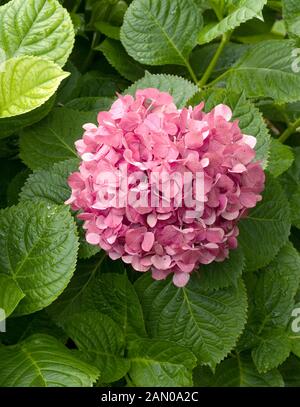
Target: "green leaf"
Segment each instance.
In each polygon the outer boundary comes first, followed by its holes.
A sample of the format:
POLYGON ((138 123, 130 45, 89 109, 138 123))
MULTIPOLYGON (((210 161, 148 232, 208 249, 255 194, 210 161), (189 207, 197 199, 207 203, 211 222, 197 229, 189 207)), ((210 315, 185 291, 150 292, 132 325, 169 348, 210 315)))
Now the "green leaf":
POLYGON ((270 150, 270 154, 267 168, 270 173, 275 177, 277 177, 289 169, 292 164, 294 160, 294 156, 292 148, 279 142, 277 139, 271 138, 270 150))
POLYGON ((202 287, 201 280, 197 274, 192 275, 190 282, 186 287, 179 289, 175 287, 170 279, 163 281, 154 281, 148 273, 137 280, 135 284, 143 309, 148 332, 152 337, 170 340, 191 349, 201 363, 214 366, 222 360, 234 346, 243 329, 246 320, 247 300, 245 289, 240 280, 237 287, 231 287, 217 291, 213 290, 206 290, 202 287))
MULTIPOLYGON (((224 49, 212 73, 211 78, 215 77, 221 74, 233 66, 246 52, 250 48, 249 45, 234 43, 235 42, 230 42, 225 45, 224 49)), ((190 57, 190 62, 193 69, 198 77, 202 76, 208 67, 210 62, 217 50, 219 43, 213 43, 203 46, 199 46, 194 49, 190 57)))
MULTIPOLYGON (((0 310, 4 310, 4 317, 8 317, 12 313, 24 296, 23 291, 19 287, 15 280, 11 276, 4 274, 0 274, 0 310)), ((0 323, 2 319, 2 313, 0 313, 0 323)))
POLYGON ((71 316, 77 312, 98 311, 110 317, 122 330, 126 338, 130 336, 145 336, 144 322, 141 307, 137 295, 126 274, 106 273, 97 273, 102 263, 105 252, 100 259, 91 260, 96 264, 91 269, 89 267, 84 273, 76 274, 69 287, 52 307, 51 314, 56 321, 61 322, 70 315, 71 316))
POLYGON ((1 274, 9 275, 18 285, 25 296, 17 307, 16 312, 19 315, 32 313, 47 306, 57 298, 67 285, 75 269, 78 246, 75 224, 67 208, 48 205, 44 203, 24 202, 16 206, 0 211, 0 248, 1 252, 0 263, 1 274))
POLYGON ((252 350, 252 357, 257 369, 260 373, 264 373, 272 369, 277 367, 283 363, 288 357, 290 353, 291 347, 287 335, 283 333, 276 334, 275 332, 271 331, 268 336, 264 336, 260 341, 258 346, 252 350))
POLYGON ((110 109, 111 106, 114 101, 114 98, 106 97, 80 97, 82 98, 77 98, 72 100, 65 104, 67 108, 84 112, 92 112, 92 111, 97 113, 101 111, 105 111, 110 109))
POLYGON ((299 38, 300 36, 300 4, 298 0, 282 0, 283 13, 283 17, 286 28, 290 37, 295 38, 299 38))
POLYGON ((284 364, 280 369, 280 373, 282 374, 284 381, 286 387, 300 387, 300 360, 294 356, 291 356, 284 364))
POLYGON ((147 339, 140 339, 130 343, 128 355, 131 361, 131 366, 129 374, 134 386, 140 386, 145 387, 150 386, 159 387, 176 386, 180 387, 185 386, 192 386, 192 370, 196 365, 196 357, 188 350, 172 342, 159 340, 147 339))
POLYGON ((244 267, 244 256, 242 250, 232 250, 229 255, 229 258, 222 262, 214 262, 210 264, 206 265, 202 265, 199 270, 201 277, 201 285, 203 289, 216 289, 225 288, 231 286, 237 286, 240 277, 243 271, 244 267))
POLYGON ((18 56, 31 55, 42 57, 46 57, 61 66, 65 64, 72 50, 74 42, 74 32, 72 23, 68 13, 56 0, 12 0, 0 8, 0 20, 2 23, 0 29, 0 47, 4 50, 7 59, 18 56))
POLYGON ((20 156, 27 166, 32 169, 42 168, 46 168, 58 162, 77 157, 74 142, 82 137, 84 131, 82 127, 85 123, 92 122, 96 122, 96 114, 93 112, 79 112, 71 109, 63 108, 55 108, 48 117, 41 122, 23 131, 20 140, 20 156))
POLYGON ((267 265, 272 260, 287 241, 290 231, 290 210, 288 201, 278 181, 270 176, 267 176, 265 189, 262 195, 263 199, 255 208, 250 211, 247 217, 239 222, 239 228, 240 232, 238 240, 243 250, 246 260, 247 270, 256 270, 267 265))
POLYGON ((97 367, 101 372, 101 381, 104 383, 110 383, 119 380, 126 374, 130 366, 130 361, 124 358, 125 340, 123 332, 111 318, 95 310, 90 312, 81 312, 70 315, 61 322, 64 329, 77 346, 84 354, 86 360, 97 367))
POLYGON ((91 387, 99 375, 99 371, 94 367, 87 364, 76 357, 76 353, 69 350, 56 339, 50 336, 49 335, 34 335, 19 344, 7 347, 0 347, 0 387, 91 387))
POLYGON ((170 93, 174 99, 174 103, 180 108, 184 107, 188 100, 194 96, 198 90, 197 86, 193 84, 189 81, 180 77, 172 75, 162 74, 151 74, 148 72, 146 72, 145 77, 139 80, 123 92, 125 94, 129 94, 134 96, 138 89, 143 89, 151 87, 159 89, 161 91, 170 93))
POLYGON ((95 28, 95 29, 99 31, 105 35, 109 38, 116 40, 120 40, 120 27, 112 25, 107 22, 103 21, 99 21, 94 24, 95 28))
POLYGON ((77 159, 72 159, 60 162, 55 164, 50 168, 46 170, 42 169, 34 171, 28 178, 20 194, 20 200, 36 200, 43 201, 54 204, 63 204, 69 197, 71 192, 67 182, 68 176, 73 172, 77 170, 79 164, 77 159))
POLYGON ((201 387, 283 387, 284 385, 282 377, 279 372, 275 369, 266 373, 259 373, 252 361, 250 356, 246 355, 237 355, 235 357, 228 359, 223 362, 217 367, 214 375, 206 368, 200 367, 195 370, 194 377, 195 385, 201 387))
POLYGON ((56 64, 48 60, 37 57, 27 56, 21 56, 23 57, 13 58, 3 63, 0 73, 0 87, 2 91, 0 98, 0 119, 26 113, 40 106, 50 98, 56 91, 61 81, 69 75, 65 72, 56 64))
POLYGON ((209 42, 225 33, 234 29, 239 26, 243 23, 255 17, 261 19, 261 12, 263 8, 267 2, 267 0, 243 0, 238 3, 238 7, 222 20, 218 23, 205 26, 204 28, 200 33, 198 39, 199 43, 202 44, 209 42))
POLYGON ((0 341, 2 344, 9 345, 13 345, 18 343, 29 337, 34 334, 45 334, 50 335, 58 339, 60 342, 65 343, 67 342, 68 338, 65 332, 53 322, 45 309, 41 311, 36 312, 33 314, 10 318, 6 322, 6 332, 1 334, 0 341))
POLYGON ((202 17, 198 9, 193 0, 150 0, 134 0, 129 7, 124 17, 124 21, 121 31, 121 40, 125 48, 129 55, 142 64, 154 65, 175 64, 187 65, 189 55, 197 42, 197 31, 202 28, 203 21, 202 17))
POLYGON ((254 276, 256 277, 247 278, 248 295, 250 300, 249 305, 249 317, 245 332, 246 337, 252 338, 252 342, 250 342, 246 348, 252 348, 252 356, 258 371, 262 373, 279 366, 288 357, 291 350, 291 342, 287 332, 292 310, 294 307, 294 300, 300 281, 300 256, 296 249, 294 249, 291 243, 287 243, 280 251, 274 260, 264 269, 258 271, 254 276))
POLYGON ((46 117, 52 109, 55 101, 55 96, 54 96, 44 103, 39 107, 26 113, 11 117, 1 118, 0 121, 0 139, 7 137, 15 133, 20 131, 21 129, 32 125, 46 117))
POLYGON ((221 103, 227 104, 232 109, 233 115, 232 121, 238 119, 240 128, 244 134, 255 136, 257 140, 257 143, 255 147, 257 160, 262 160, 264 166, 266 166, 268 158, 270 141, 270 136, 268 130, 261 113, 258 108, 245 97, 244 93, 239 94, 221 89, 211 89, 200 94, 201 98, 205 100, 205 110, 208 111, 212 109, 217 105, 221 103))
POLYGON ((268 41, 263 41, 252 47, 228 73, 227 87, 238 92, 244 91, 248 97, 259 98, 259 97, 270 98, 278 103, 293 102, 299 100, 300 88, 300 75, 293 71, 293 61, 294 63, 293 51, 298 45, 292 40, 272 40, 268 41))
POLYGON ((112 67, 116 69, 119 73, 127 79, 133 82, 141 78, 145 75, 145 68, 128 55, 120 42, 112 39, 106 38, 99 46, 95 48, 103 53, 105 57, 112 67))

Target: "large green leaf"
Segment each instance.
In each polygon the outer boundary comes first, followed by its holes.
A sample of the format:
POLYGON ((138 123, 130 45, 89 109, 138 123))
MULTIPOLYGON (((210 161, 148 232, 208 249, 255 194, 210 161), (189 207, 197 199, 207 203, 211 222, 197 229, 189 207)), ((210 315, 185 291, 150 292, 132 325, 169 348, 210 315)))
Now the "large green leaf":
POLYGON ((131 365, 129 374, 134 386, 152 386, 156 387, 179 386, 192 386, 192 370, 196 364, 196 358, 189 350, 172 342, 152 339, 139 339, 130 343, 128 355, 131 361, 131 365))
MULTIPOLYGON (((0 309, 4 311, 4 317, 8 317, 12 313, 19 303, 24 296, 23 291, 19 287, 15 280, 11 276, 4 274, 0 274, 0 309)), ((2 318, 1 319, 2 314, 0 312, 0 323, 2 318)))
POLYGON ((133 82, 137 80, 145 75, 145 68, 137 62, 132 59, 126 52, 122 44, 118 41, 106 38, 96 49, 102 52, 107 60, 111 65, 114 68, 123 76, 127 79, 133 82))
POLYGON ((249 270, 254 270, 266 266, 276 255, 280 249, 287 241, 290 231, 290 210, 288 201, 279 183, 272 176, 267 176, 265 189, 263 193, 263 199, 255 208, 250 211, 247 217, 239 222, 239 228, 240 232, 238 241, 242 248, 246 258, 246 265, 249 270))
POLYGON ((284 385, 282 377, 279 372, 275 369, 267 373, 259 373, 251 360, 251 357, 247 355, 235 355, 237 356, 226 360, 217 367, 214 375, 206 368, 201 367, 196 369, 194 375, 194 381, 196 386, 205 387, 283 387, 284 385))
POLYGON ((211 89, 200 94, 200 95, 205 101, 205 110, 209 111, 217 105, 221 103, 229 105, 233 113, 233 120, 239 120, 239 126, 244 134, 255 136, 257 140, 257 143, 255 147, 257 160, 262 160, 263 165, 266 166, 268 158, 270 141, 270 136, 268 130, 261 113, 257 107, 246 98, 244 93, 239 94, 221 89, 211 89))
POLYGON ((197 357, 200 363, 208 364, 214 366, 222 360, 234 346, 243 329, 246 320, 247 300, 244 284, 239 280, 238 286, 217 290, 207 290, 202 287, 201 280, 195 273, 186 287, 179 289, 175 287, 170 279, 163 281, 154 281, 148 273, 137 280, 135 285, 143 308, 146 324, 149 334, 153 337, 170 340, 191 349, 197 357))
POLYGON ((75 269, 78 244, 75 225, 68 208, 61 206, 52 206, 44 203, 24 202, 16 206, 5 209, 0 212, 0 248, 1 252, 0 263, 1 274, 11 276, 25 295, 16 309, 17 314, 28 314, 45 307, 55 300, 67 285, 75 269))
POLYGON ((282 0, 283 12, 283 16, 286 28, 290 37, 299 38, 300 36, 300 4, 298 0, 282 0))
POLYGON ((72 23, 68 13, 59 3, 57 0, 12 0, 0 8, 0 19, 1 23, 0 30, 0 47, 4 52, 7 59, 18 56, 27 55, 31 55, 48 58, 61 66, 65 64, 72 50, 74 42, 74 32, 72 23))
POLYGON ((101 372, 101 381, 104 383, 110 383, 120 379, 128 372, 130 365, 129 360, 124 358, 125 338, 121 328, 109 317, 97 311, 77 313, 70 315, 61 322, 64 329, 76 344, 79 350, 83 352, 86 360, 98 367, 101 372))
POLYGON ((294 299, 300 282, 300 256, 296 249, 288 242, 280 251, 274 260, 264 269, 260 270, 256 274, 249 276, 246 280, 249 294, 249 317, 244 336, 241 341, 245 348, 252 348, 252 356, 258 371, 262 373, 279 366, 288 357, 291 350, 291 343, 288 333, 288 326, 295 301, 294 299))
POLYGON ((270 146, 270 154, 267 168, 270 173, 275 177, 277 177, 289 169, 292 164, 294 160, 294 156, 292 148, 279 142, 277 139, 272 138, 270 146))
POLYGON ((60 342, 56 339, 50 336, 41 334, 42 335, 34 335, 19 344, 7 347, 0 347, 0 387, 91 387, 99 375, 99 371, 94 367, 82 361, 76 357, 76 353, 69 350, 60 342))
POLYGON ((260 373, 264 373, 277 367, 283 363, 288 357, 291 351, 291 347, 287 335, 283 332, 278 332, 271 330, 268 335, 264 334, 261 338, 257 347, 252 350, 252 357, 257 369, 260 373))
POLYGON ((31 169, 46 168, 55 163, 72 158, 77 157, 74 144, 76 140, 82 137, 84 131, 82 127, 86 122, 96 122, 96 112, 80 112, 65 108, 57 108, 45 119, 41 122, 23 131, 21 135, 20 144, 20 154, 22 159, 31 169))
POLYGON ((28 178, 20 194, 20 200, 42 200, 49 203, 56 204, 63 204, 69 197, 71 192, 67 182, 68 176, 74 171, 78 169, 78 160, 74 158, 69 160, 59 162, 55 164, 50 168, 46 170, 44 169, 35 170, 28 178))
POLYGON ((61 81, 69 75, 68 73, 63 71, 59 66, 51 61, 39 57, 27 56, 12 58, 0 65, 0 87, 2 90, 0 97, 0 119, 23 114, 28 112, 40 106, 50 98, 56 91, 61 81))
POLYGON ((271 98, 278 103, 291 102, 299 100, 300 88, 300 75, 293 70, 293 61, 294 63, 293 51, 298 45, 292 40, 270 40, 268 41, 263 41, 252 47, 240 60, 235 66, 228 71, 228 76, 227 85, 229 89, 233 89, 237 92, 245 91, 248 97, 259 98, 257 97, 271 98))
POLYGON ((121 40, 129 55, 141 63, 151 65, 177 64, 186 65, 191 51, 197 42, 197 32, 201 29, 202 23, 202 17, 198 9, 193 0, 134 0, 129 7, 124 17, 124 21, 121 31, 121 40))
POLYGON ((239 26, 243 23, 255 17, 262 19, 262 15, 261 13, 264 6, 267 2, 267 0, 242 0, 238 2, 237 7, 227 16, 219 22, 210 24, 204 27, 204 28, 200 33, 198 39, 199 43, 201 44, 209 42, 225 33, 234 29, 239 26))
MULTIPOLYGON (((103 261, 103 253, 101 258, 91 260, 92 267, 87 267, 83 273, 81 269, 76 273, 69 286, 58 300, 53 305, 50 310, 52 316, 58 323, 62 323, 67 318, 78 312, 97 311, 110 317, 122 330, 126 338, 130 336, 145 336, 144 322, 140 303, 133 287, 129 281, 126 274, 108 273, 98 273, 103 261)), ((110 269, 113 266, 109 264, 110 269)))
POLYGON ((237 286, 240 277, 243 271, 245 264, 244 256, 242 250, 239 249, 230 251, 229 258, 222 262, 213 262, 207 265, 201 265, 199 270, 201 277, 201 284, 204 289, 218 289, 227 287, 232 286, 237 286))
POLYGON ((126 94, 130 94, 134 96, 138 89, 143 89, 151 87, 156 88, 163 92, 167 92, 171 94, 174 98, 174 102, 178 108, 184 107, 188 100, 193 97, 198 90, 197 86, 193 84, 189 81, 181 77, 165 74, 151 74, 148 72, 146 72, 145 76, 141 79, 136 82, 122 93, 126 94))

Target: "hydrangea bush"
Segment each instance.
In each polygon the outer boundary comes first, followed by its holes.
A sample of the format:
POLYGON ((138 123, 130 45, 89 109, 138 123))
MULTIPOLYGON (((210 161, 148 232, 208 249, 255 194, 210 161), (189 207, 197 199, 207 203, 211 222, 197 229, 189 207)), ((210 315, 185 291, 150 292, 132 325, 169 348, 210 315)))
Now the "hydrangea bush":
POLYGON ((300 157, 299 140, 300 118, 300 6, 296 0, 110 0, 0 0, 0 251, 0 387, 61 386, 218 386, 267 387, 300 386, 300 157))

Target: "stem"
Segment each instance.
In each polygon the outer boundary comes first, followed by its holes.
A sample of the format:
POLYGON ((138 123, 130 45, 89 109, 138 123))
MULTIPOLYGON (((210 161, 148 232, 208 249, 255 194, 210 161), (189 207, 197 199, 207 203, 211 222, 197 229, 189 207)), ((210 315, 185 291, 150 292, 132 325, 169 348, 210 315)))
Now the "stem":
POLYGON ((77 0, 74 5, 73 10, 72 8, 72 13, 76 13, 81 4, 81 0, 77 0))
POLYGON ((87 71, 89 67, 93 60, 95 52, 94 49, 98 43, 99 40, 101 35, 99 32, 94 32, 91 46, 90 50, 83 66, 83 72, 87 71))
POLYGON ((184 59, 185 64, 189 72, 192 79, 195 83, 196 85, 198 84, 198 80, 196 75, 193 69, 188 60, 184 59))
POLYGON ((295 123, 290 123, 287 128, 278 139, 281 143, 284 143, 290 136, 291 135, 297 131, 298 127, 300 127, 300 117, 299 119, 294 122, 295 123))
POLYGON ((229 40, 231 34, 230 32, 223 35, 215 54, 214 55, 204 74, 201 79, 198 83, 198 85, 200 88, 206 84, 212 73, 218 61, 220 56, 224 49, 224 48, 229 40))
POLYGON ((217 78, 205 85, 206 87, 210 87, 221 81, 222 79, 226 77, 231 70, 230 68, 229 70, 228 70, 217 77, 217 78))

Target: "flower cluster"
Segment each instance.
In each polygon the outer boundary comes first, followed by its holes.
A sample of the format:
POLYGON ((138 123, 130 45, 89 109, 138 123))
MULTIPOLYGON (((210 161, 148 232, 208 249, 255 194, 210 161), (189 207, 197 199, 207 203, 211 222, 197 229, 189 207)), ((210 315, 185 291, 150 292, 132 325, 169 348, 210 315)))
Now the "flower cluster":
POLYGON ((135 97, 128 95, 119 97, 108 112, 99 112, 98 125, 85 124, 83 138, 76 142, 76 147, 82 161, 78 172, 71 174, 68 181, 73 193, 67 202, 73 210, 80 211, 78 217, 83 220, 87 242, 100 246, 113 259, 121 258, 126 263, 130 263, 135 270, 143 272, 150 270, 154 279, 164 279, 172 272, 175 286, 184 286, 188 281, 191 272, 200 265, 223 260, 228 256, 229 250, 237 247, 238 220, 260 201, 265 179, 261 164, 255 161, 255 137, 242 134, 237 121, 230 121, 233 114, 227 105, 218 105, 208 113, 203 112, 204 103, 192 108, 177 109, 170 94, 151 88, 137 91, 135 97), (185 200, 187 194, 191 200, 185 200))

